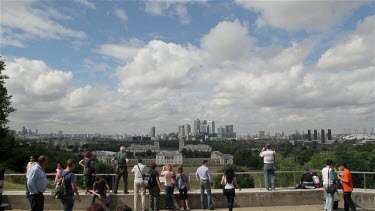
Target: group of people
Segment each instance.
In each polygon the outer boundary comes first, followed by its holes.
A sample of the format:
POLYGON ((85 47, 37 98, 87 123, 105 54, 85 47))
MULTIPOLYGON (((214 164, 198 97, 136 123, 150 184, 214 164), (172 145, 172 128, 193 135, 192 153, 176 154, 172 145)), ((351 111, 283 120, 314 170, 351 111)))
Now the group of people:
MULTIPOLYGON (((164 185, 166 197, 165 203, 167 210, 174 210, 173 193, 176 186, 178 190, 181 202, 180 210, 189 210, 188 193, 190 189, 190 179, 189 174, 185 173, 182 166, 177 166, 177 174, 173 169, 172 163, 164 165, 159 173, 156 168, 156 164, 152 163, 149 167, 143 164, 142 159, 138 159, 137 164, 132 168, 131 172, 134 176, 134 211, 146 210, 146 193, 145 176, 148 175, 149 205, 151 211, 158 211, 160 207, 159 201, 162 188, 159 176, 164 176, 165 180, 164 185), (138 202, 141 197, 141 203, 138 202)), ((27 180, 26 191, 26 195, 30 202, 31 210, 36 211, 43 210, 44 206, 44 195, 47 185, 47 180, 44 169, 48 161, 47 156, 40 156, 35 163, 35 157, 31 156, 26 168, 27 170, 26 176, 27 180)), ((351 175, 345 163, 341 163, 338 171, 333 168, 333 162, 327 159, 326 167, 322 169, 323 188, 327 190, 324 208, 327 211, 331 211, 333 206, 333 199, 334 193, 329 193, 328 189, 339 181, 342 185, 344 194, 344 205, 345 211, 352 210, 356 210, 355 206, 351 198, 351 194, 353 187, 351 175)), ((92 152, 86 152, 83 159, 79 163, 84 169, 84 185, 86 194, 92 194, 91 206, 95 205, 95 198, 106 198, 105 207, 109 208, 111 199, 110 192, 110 188, 106 181, 100 176, 95 176, 95 182, 92 182, 95 169, 92 159, 92 152)), ((60 199, 64 207, 64 211, 69 211, 73 209, 75 198, 79 203, 81 200, 76 183, 76 177, 73 172, 76 162, 74 159, 68 159, 65 170, 61 163, 57 164, 55 183, 56 184, 60 177, 64 177, 67 194, 60 199)), ((205 191, 207 196, 207 209, 213 210, 211 187, 213 182, 208 166, 208 161, 204 160, 202 164, 196 171, 195 175, 200 187, 200 203, 201 209, 205 209, 205 191)), ((276 153, 269 144, 261 149, 259 156, 264 157, 264 171, 265 187, 267 191, 275 191, 275 157, 276 153), (269 185, 269 178, 271 182, 269 185)), ((111 161, 117 165, 115 185, 112 193, 117 194, 120 179, 123 178, 124 182, 124 194, 128 194, 128 186, 127 182, 129 161, 126 154, 124 146, 121 146, 119 151, 111 161)), ((227 200, 229 211, 233 210, 234 199, 235 195, 235 188, 241 189, 236 179, 234 170, 230 168, 225 171, 220 183, 223 187, 223 193, 227 200)), ((302 177, 311 177, 311 173, 306 172, 302 177)))

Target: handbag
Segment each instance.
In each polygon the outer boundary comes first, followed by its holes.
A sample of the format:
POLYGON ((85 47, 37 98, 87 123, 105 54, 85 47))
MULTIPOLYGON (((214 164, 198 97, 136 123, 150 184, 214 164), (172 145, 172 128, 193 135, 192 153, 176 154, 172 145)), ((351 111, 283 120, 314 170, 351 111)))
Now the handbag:
POLYGON ((171 177, 171 185, 173 186, 177 186, 176 175, 174 171, 173 172, 173 173, 171 177))
POLYGON ((277 169, 278 171, 280 167, 278 163, 276 163, 275 151, 273 151, 273 154, 274 162, 272 166, 272 169, 276 171, 277 169))
POLYGON ((326 190, 326 192, 332 194, 336 192, 337 192, 337 188, 335 184, 330 185, 330 178, 329 180, 330 174, 330 167, 328 170, 328 186, 326 190))
POLYGON ((150 188, 149 181, 149 179, 150 175, 148 174, 142 174, 142 173, 138 164, 137 165, 139 170, 141 175, 142 175, 143 185, 144 183, 145 188, 150 188))

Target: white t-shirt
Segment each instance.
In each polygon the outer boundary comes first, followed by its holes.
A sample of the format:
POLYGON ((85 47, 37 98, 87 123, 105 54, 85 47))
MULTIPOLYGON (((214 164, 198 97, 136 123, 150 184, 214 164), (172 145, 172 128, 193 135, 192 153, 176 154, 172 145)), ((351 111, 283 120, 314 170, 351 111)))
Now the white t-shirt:
POLYGON ((225 175, 223 175, 222 179, 224 179, 225 185, 224 189, 234 189, 235 188, 234 185, 234 179, 236 179, 235 177, 231 183, 227 183, 225 175))
POLYGON ((135 173, 134 182, 135 183, 142 183, 143 181, 142 174, 147 174, 147 170, 146 166, 140 163, 138 163, 138 165, 135 165, 132 170, 133 171, 130 171, 135 173), (138 167, 139 166, 139 169, 138 167))
POLYGON ((264 159, 264 163, 274 163, 274 154, 276 157, 276 153, 272 150, 268 149, 267 150, 260 153, 260 157, 263 157, 264 159))
POLYGON ((334 175, 332 179, 332 173, 328 178, 328 172, 332 171, 334 169, 326 167, 322 169, 322 175, 323 185, 328 185, 328 184, 332 185, 333 183, 333 179, 335 179, 334 175), (329 181, 328 179, 329 177, 329 181))

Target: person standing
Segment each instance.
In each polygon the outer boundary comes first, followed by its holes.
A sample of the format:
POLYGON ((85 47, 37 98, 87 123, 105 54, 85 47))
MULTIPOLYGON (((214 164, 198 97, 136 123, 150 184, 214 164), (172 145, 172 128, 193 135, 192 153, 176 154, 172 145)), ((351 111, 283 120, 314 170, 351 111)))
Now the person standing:
POLYGON ((241 189, 236 179, 234 170, 231 168, 227 168, 221 180, 221 185, 224 186, 224 195, 226 196, 228 203, 228 207, 229 211, 232 211, 233 209, 235 193, 235 187, 237 187, 240 191, 241 189))
POLYGON ((271 146, 272 145, 268 144, 264 147, 263 147, 259 155, 259 156, 264 158, 264 172, 265 188, 268 192, 270 190, 269 187, 269 177, 271 180, 271 190, 274 191, 275 191, 275 175, 274 162, 276 154, 271 148, 271 146))
POLYGON ((28 174, 27 184, 30 195, 29 200, 30 198, 31 211, 43 211, 44 207, 44 197, 43 193, 45 192, 47 185, 47 179, 44 168, 46 167, 47 161, 47 157, 45 156, 40 156, 38 159, 38 163, 32 166, 28 174))
POLYGON ((160 207, 159 202, 160 198, 161 186, 159 178, 159 173, 156 169, 156 164, 152 162, 151 167, 149 174, 150 180, 153 181, 149 188, 149 206, 151 211, 159 211, 160 207))
POLYGON ((60 177, 63 170, 63 165, 60 163, 57 164, 55 179, 54 182, 54 186, 56 185, 60 177))
POLYGON ((323 186, 325 190, 326 194, 326 197, 324 206, 324 210, 328 211, 332 211, 333 207, 334 199, 334 193, 327 193, 327 190, 329 186, 331 186, 336 185, 336 181, 335 170, 336 169, 332 168, 333 164, 333 161, 329 159, 327 160, 326 161, 326 167, 323 168, 322 171, 323 186))
POLYGON ((84 153, 84 160, 83 158, 80 162, 79 160, 79 165, 80 165, 84 168, 83 173, 83 186, 85 189, 85 194, 89 194, 89 190, 92 186, 93 182, 93 176, 92 176, 95 170, 94 165, 94 163, 92 159, 93 155, 92 152, 88 151, 84 153))
POLYGON ((351 173, 349 169, 347 169, 347 167, 346 163, 342 162, 340 165, 339 170, 344 172, 343 173, 342 176, 338 175, 338 178, 342 183, 343 190, 344 206, 345 211, 349 211, 349 207, 352 211, 356 211, 356 208, 353 201, 352 202, 351 194, 353 190, 353 183, 351 173))
POLYGON ((180 165, 177 169, 176 182, 177 180, 177 186, 179 190, 181 203, 182 206, 181 206, 180 210, 184 210, 189 211, 190 209, 188 203, 188 195, 187 195, 190 180, 188 174, 184 173, 183 167, 181 166, 180 165))
POLYGON ((200 184, 200 195, 201 209, 204 209, 204 193, 206 189, 207 195, 208 208, 211 210, 214 210, 212 203, 211 186, 212 177, 211 176, 209 170, 207 166, 208 164, 208 160, 203 160, 203 162, 202 166, 199 167, 196 172, 196 178, 197 180, 200 184))
POLYGON ((119 184, 119 180, 123 177, 124 185, 124 194, 128 194, 129 193, 128 190, 128 166, 129 161, 127 157, 127 155, 125 151, 125 147, 123 146, 121 146, 119 151, 111 161, 113 165, 114 164, 116 159, 117 163, 117 166, 115 184, 115 190, 113 191, 116 195, 117 193, 117 192, 119 184))
POLYGON ((143 182, 143 174, 146 174, 147 172, 147 168, 146 166, 142 164, 142 159, 140 158, 138 158, 138 164, 135 165, 131 171, 134 175, 134 211, 138 211, 140 210, 145 211, 145 203, 146 191, 145 186, 143 182), (141 193, 141 209, 139 209, 138 199, 140 195, 141 193))
POLYGON ((172 184, 172 179, 175 178, 175 174, 173 170, 173 166, 170 164, 165 165, 167 166, 163 166, 161 173, 162 176, 165 176, 165 184, 166 202, 166 209, 169 210, 174 210, 173 195, 174 188, 175 184, 172 184))
POLYGON ((26 182, 25 186, 26 190, 26 196, 30 203, 31 203, 30 200, 30 194, 27 184, 28 174, 32 167, 36 164, 35 160, 35 156, 31 155, 29 159, 29 161, 26 167, 26 182))
POLYGON ((66 169, 61 173, 61 177, 64 177, 67 194, 60 199, 62 203, 64 206, 64 211, 72 211, 73 209, 75 199, 74 198, 74 193, 77 197, 77 201, 81 203, 81 197, 79 194, 76 184, 76 177, 72 171, 75 168, 76 162, 74 159, 68 159, 66 169))

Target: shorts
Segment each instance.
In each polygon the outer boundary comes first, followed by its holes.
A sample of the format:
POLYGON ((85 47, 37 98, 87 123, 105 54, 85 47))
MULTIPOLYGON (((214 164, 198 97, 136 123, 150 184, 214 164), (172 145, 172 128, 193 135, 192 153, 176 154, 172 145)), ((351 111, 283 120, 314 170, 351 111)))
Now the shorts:
POLYGON ((182 188, 184 189, 179 189, 180 196, 180 200, 186 200, 187 198, 187 193, 188 191, 186 187, 182 188))

